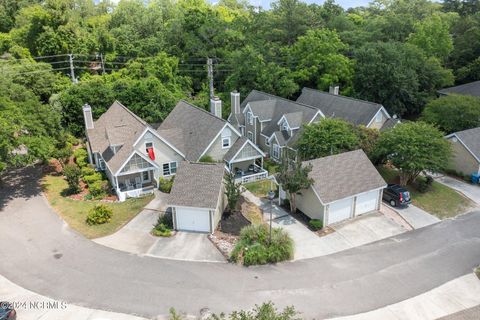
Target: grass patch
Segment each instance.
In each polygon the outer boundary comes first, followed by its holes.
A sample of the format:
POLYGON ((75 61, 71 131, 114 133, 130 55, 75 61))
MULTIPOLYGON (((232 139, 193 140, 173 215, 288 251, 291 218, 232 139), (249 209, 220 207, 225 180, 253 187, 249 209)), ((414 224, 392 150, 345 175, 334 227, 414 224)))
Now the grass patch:
POLYGON ((258 181, 244 184, 244 187, 258 197, 266 197, 268 192, 272 189, 274 191, 278 190, 277 189, 277 185, 271 181, 269 180, 262 180, 258 181))
MULTIPOLYGON (((411 195, 413 204, 434 215, 440 219, 444 219, 455 216, 466 211, 466 210, 474 205, 473 202, 458 192, 444 185, 434 181, 428 191, 422 193, 410 185, 406 187, 411 195)), ((389 183, 398 183, 398 175, 395 170, 383 167, 379 167, 378 170, 385 180, 389 183)), ((418 178, 422 179, 423 177, 418 178)))
POLYGON ((62 191, 69 187, 63 176, 48 176, 43 177, 42 186, 51 205, 69 225, 73 229, 90 239, 110 235, 116 231, 129 221, 143 209, 145 205, 151 201, 154 196, 150 195, 140 198, 134 198, 128 199, 124 202, 106 203, 108 202, 75 200, 62 196, 62 191), (103 204, 113 212, 110 222, 103 224, 89 226, 85 221, 90 210, 100 203, 103 204))
POLYGON ((246 200, 242 197, 240 201, 240 209, 242 213, 242 215, 254 225, 258 225, 263 223, 263 219, 262 212, 260 208, 254 204, 246 200))

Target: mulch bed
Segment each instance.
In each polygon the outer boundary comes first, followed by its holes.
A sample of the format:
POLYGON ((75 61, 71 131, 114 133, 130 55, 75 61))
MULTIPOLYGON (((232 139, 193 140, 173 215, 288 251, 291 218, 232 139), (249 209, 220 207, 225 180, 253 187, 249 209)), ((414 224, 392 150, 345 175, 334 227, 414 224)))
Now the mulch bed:
POLYGON ((223 233, 227 233, 233 235, 240 235, 240 231, 242 228, 251 224, 250 221, 245 218, 240 211, 234 211, 232 212, 224 212, 224 213, 220 222, 220 229, 223 233))

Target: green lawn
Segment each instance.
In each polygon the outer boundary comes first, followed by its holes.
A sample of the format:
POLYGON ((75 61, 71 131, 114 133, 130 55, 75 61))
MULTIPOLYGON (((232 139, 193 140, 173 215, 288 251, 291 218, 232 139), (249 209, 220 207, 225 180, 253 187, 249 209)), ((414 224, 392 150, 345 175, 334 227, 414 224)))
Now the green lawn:
MULTIPOLYGON (((434 181, 430 189, 426 193, 421 193, 412 186, 410 184, 406 187, 409 191, 411 195, 413 204, 434 215, 441 219, 452 217, 464 212, 469 208, 473 206, 473 202, 456 191, 444 185, 434 181)), ((384 168, 386 167, 378 167, 379 172, 388 183, 398 183, 398 176, 395 170, 384 168)))
POLYGON ((67 223, 72 228, 88 238, 96 238, 112 234, 128 222, 143 209, 143 207, 153 199, 153 195, 149 195, 141 198, 131 198, 124 202, 117 202, 113 203, 101 202, 113 210, 112 218, 110 222, 102 225, 88 226, 85 222, 86 217, 90 209, 101 201, 89 201, 73 200, 62 196, 61 192, 68 187, 62 176, 51 176, 47 175, 43 180, 43 188, 50 204, 67 223))
POLYGON ((269 180, 262 180, 260 181, 244 184, 245 188, 247 189, 258 197, 266 197, 267 193, 271 190, 276 191, 277 189, 277 185, 271 181, 269 180))

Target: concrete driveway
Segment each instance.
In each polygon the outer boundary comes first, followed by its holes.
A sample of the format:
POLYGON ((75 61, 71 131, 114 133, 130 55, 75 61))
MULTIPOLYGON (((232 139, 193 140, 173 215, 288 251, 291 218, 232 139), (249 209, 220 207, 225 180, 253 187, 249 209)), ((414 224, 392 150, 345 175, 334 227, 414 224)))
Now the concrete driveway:
POLYGON ((121 229, 112 235, 100 238, 94 239, 96 243, 118 250, 140 255, 146 255, 154 257, 163 258, 194 261, 225 262, 225 258, 210 241, 207 234, 200 233, 178 232, 173 236, 168 238, 156 237, 150 234, 153 227, 156 223, 159 215, 165 208, 163 199, 165 195, 161 193, 156 193, 156 197, 140 213, 121 229))
POLYGON ((400 215, 415 229, 422 228, 436 223, 442 220, 419 208, 411 204, 407 207, 398 207, 392 208, 400 215))
POLYGON ((462 193, 480 206, 480 185, 474 185, 452 178, 448 176, 442 176, 434 179, 440 183, 441 183, 462 193))

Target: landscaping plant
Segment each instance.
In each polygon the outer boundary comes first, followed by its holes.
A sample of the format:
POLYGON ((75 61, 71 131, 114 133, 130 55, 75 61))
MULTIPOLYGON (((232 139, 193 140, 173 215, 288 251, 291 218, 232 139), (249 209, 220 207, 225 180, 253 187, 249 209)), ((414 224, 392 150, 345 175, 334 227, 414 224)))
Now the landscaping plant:
POLYGON ((173 178, 167 179, 160 177, 159 182, 159 190, 165 193, 170 193, 172 188, 175 176, 171 177, 173 178))
POLYGON ((272 263, 293 259, 294 247, 293 241, 290 237, 287 232, 280 228, 274 228, 272 231, 272 240, 269 239, 269 230, 267 226, 263 224, 259 225, 251 225, 243 228, 240 234, 240 238, 231 254, 231 260, 235 262, 244 264, 245 266, 272 263))
POLYGON ((312 185, 313 181, 308 175, 312 169, 312 165, 306 166, 302 165, 301 161, 289 161, 287 157, 284 157, 281 162, 280 169, 278 176, 278 180, 282 188, 289 193, 290 209, 292 213, 296 213, 296 193, 303 189, 307 189, 312 185))
POLYGON ((84 148, 78 148, 73 152, 74 158, 75 156, 75 161, 80 168, 82 168, 88 165, 88 153, 86 149, 84 148))
POLYGON ((89 212, 87 216, 86 223, 89 225, 97 225, 107 223, 111 220, 112 214, 112 210, 105 205, 103 204, 99 204, 92 208, 89 212))
POLYGON ((153 236, 165 237, 169 237, 172 235, 173 223, 172 215, 167 213, 163 214, 161 214, 158 219, 157 222, 152 231, 153 236))
POLYGON ((77 165, 73 164, 69 164, 64 167, 64 168, 63 172, 68 184, 68 189, 69 193, 74 194, 78 193, 80 190, 80 183, 79 185, 80 180, 81 172, 77 165))
POLYGON ((102 180, 98 180, 88 185, 90 186, 89 187, 89 191, 92 196, 93 197, 97 199, 102 198, 107 194, 109 185, 108 181, 102 180))
POLYGON ((225 182, 225 194, 227 198, 227 205, 229 210, 231 211, 235 210, 237 204, 240 198, 242 192, 241 189, 241 183, 236 183, 235 181, 235 177, 233 173, 231 173, 226 175, 225 182))
POLYGON ((311 219, 309 222, 309 226, 314 230, 319 230, 323 228, 323 224, 322 220, 316 219, 311 219))

